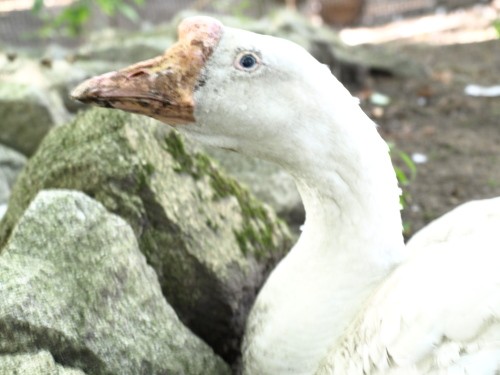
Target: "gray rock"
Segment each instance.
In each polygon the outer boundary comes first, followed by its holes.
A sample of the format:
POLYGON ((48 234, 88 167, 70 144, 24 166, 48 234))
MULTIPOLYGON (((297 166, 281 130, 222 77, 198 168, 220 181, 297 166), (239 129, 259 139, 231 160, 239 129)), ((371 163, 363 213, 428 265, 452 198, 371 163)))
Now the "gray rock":
MULTIPOLYGON (((59 125, 70 119, 64 104, 68 104, 72 109, 77 107, 74 102, 70 102, 68 98, 68 92, 76 83, 88 77, 88 75, 85 70, 69 62, 61 55, 57 58, 48 54, 42 58, 29 57, 21 54, 14 59, 9 59, 4 55, 0 54, 0 78, 3 82, 23 87, 27 86, 31 88, 35 88, 38 96, 42 96, 43 100, 40 104, 45 108, 49 118, 53 125, 59 125)), ((31 127, 40 126, 32 122, 31 127)), ((10 98, 7 95, 4 100, 10 98)), ((27 126, 23 122, 22 126, 27 126)))
POLYGON ((77 61, 106 61, 112 63, 131 64, 143 60, 151 58, 163 53, 176 39, 176 25, 172 23, 156 27, 147 31, 131 32, 120 30, 114 30, 108 29, 96 32, 91 35, 89 42, 82 46, 76 51, 75 56, 77 61))
POLYGON ((4 204, 0 204, 0 222, 1 220, 5 214, 6 212, 8 207, 6 203, 4 204))
MULTIPOLYGON (((49 67, 42 68, 44 76, 46 80, 46 86, 49 91, 59 98, 61 102, 58 106, 62 105, 65 111, 73 113, 85 107, 82 103, 76 102, 70 99, 70 92, 76 85, 86 79, 95 72, 102 73, 109 70, 110 67, 106 65, 100 68, 92 70, 69 61, 65 59, 52 59, 49 67)), ((69 117, 67 114, 63 114, 61 123, 66 122, 69 117)), ((92 66, 99 66, 97 63, 92 66)), ((69 54, 67 59, 70 59, 69 54)))
POLYGON ((86 375, 83 371, 61 366, 55 362, 50 353, 46 351, 41 351, 36 353, 16 354, 8 354, 0 355, 0 374, 5 375, 86 375))
POLYGON ((81 369, 89 374, 152 374, 228 374, 229 370, 222 360, 215 356, 212 350, 185 327, 164 299, 155 273, 147 264, 139 249, 134 233, 128 224, 120 218, 110 213, 99 203, 79 192, 59 190, 40 191, 16 226, 0 260, 0 353, 22 353, 48 350, 60 364, 81 369))
POLYGON ((167 126, 145 117, 104 109, 93 109, 82 114, 73 123, 54 129, 44 140, 19 177, 11 196, 8 210, 0 226, 0 244, 6 241, 15 224, 38 191, 49 188, 63 188, 83 191, 126 220, 132 227, 138 239, 141 250, 157 273, 164 293, 184 323, 230 362, 237 358, 246 317, 258 290, 269 272, 290 247, 291 243, 287 228, 267 206, 261 204, 233 180, 220 172, 204 154, 190 150, 177 133, 171 132, 167 126))
POLYGON ((207 147, 204 150, 219 163, 221 167, 240 182, 244 184, 256 197, 270 205, 277 213, 281 217, 292 227, 298 227, 303 224, 305 217, 304 207, 294 181, 290 175, 281 168, 271 163, 261 160, 253 158, 249 158, 243 155, 225 150, 207 147))
POLYGON ((47 132, 53 127, 67 121, 69 116, 64 106, 60 93, 56 88, 57 82, 55 71, 60 72, 58 80, 68 80, 76 69, 61 68, 69 65, 61 61, 57 62, 34 60, 19 56, 14 59, 10 59, 0 53, 0 115, 2 119, 0 123, 0 142, 28 156, 32 155, 47 132))
POLYGON ((26 158, 21 154, 11 149, 0 144, 0 219, 3 215, 1 206, 6 204, 10 195, 11 190, 16 180, 17 176, 26 163, 26 158))
POLYGON ((26 155, 31 155, 36 149, 39 143, 45 135, 55 124, 55 120, 51 113, 51 104, 43 90, 34 86, 12 82, 3 82, 0 86, 0 117, 2 120, 0 123, 0 142, 26 155))

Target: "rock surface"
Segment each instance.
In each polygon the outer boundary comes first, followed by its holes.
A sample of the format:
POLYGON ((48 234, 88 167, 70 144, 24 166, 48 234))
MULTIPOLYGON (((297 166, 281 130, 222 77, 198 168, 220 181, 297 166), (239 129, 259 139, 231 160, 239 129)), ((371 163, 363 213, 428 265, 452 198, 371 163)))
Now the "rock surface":
POLYGON ((148 31, 132 32, 113 30, 108 29, 103 31, 94 32, 90 37, 90 40, 82 46, 76 51, 75 56, 77 62, 86 61, 104 61, 110 63, 132 64, 161 54, 172 44, 176 41, 176 25, 173 23, 168 23, 148 31))
POLYGON ((45 139, 20 176, 13 191, 8 210, 0 226, 0 244, 6 241, 15 224, 38 191, 49 188, 62 188, 80 190, 99 201, 109 210, 124 218, 132 227, 138 239, 141 250, 157 273, 164 293, 182 321, 230 362, 237 358, 245 320, 257 292, 268 273, 291 246, 287 229, 268 208, 259 203, 233 180, 221 173, 205 155, 188 150, 177 133, 170 131, 166 126, 148 118, 105 109, 93 109, 78 117, 73 123, 54 129, 45 139))
POLYGON ((305 217, 304 207, 294 181, 290 175, 277 165, 255 158, 250 158, 240 154, 220 149, 206 147, 204 150, 219 163, 221 167, 240 182, 244 184, 256 197, 270 205, 276 212, 281 217, 292 227, 297 228, 304 223, 305 217))
POLYGON ((8 354, 0 355, 0 374, 25 375, 86 375, 83 371, 61 366, 56 363, 50 353, 46 351, 41 351, 36 353, 16 354, 8 354))
POLYGON ((26 163, 26 158, 21 154, 11 149, 0 144, 0 219, 3 215, 1 206, 6 204, 9 198, 13 186, 19 173, 26 163))
POLYGON ((44 92, 38 88, 22 84, 10 82, 3 82, 0 86, 0 117, 2 120, 0 123, 0 142, 27 155, 31 155, 36 149, 40 141, 51 128, 55 126, 55 122, 50 111, 50 103, 47 99, 44 92))
POLYGON ((19 57, 11 61, 4 55, 0 54, 0 95, 0 142, 28 156, 32 155, 45 135, 52 127, 62 124, 68 120, 68 114, 63 104, 61 94, 56 88, 60 80, 66 80, 78 70, 61 61, 44 67, 39 61, 19 57))
POLYGON ((2 219, 5 214, 7 210, 7 206, 8 207, 6 203, 0 203, 0 220, 2 219))
POLYGON ((215 356, 210 348, 182 325, 172 308, 165 302, 155 273, 147 264, 139 249, 135 236, 129 225, 120 218, 107 212, 102 205, 79 192, 59 190, 48 190, 39 192, 19 221, 0 259, 0 353, 25 353, 47 350, 61 365, 79 368, 89 374, 152 374, 228 374, 229 370, 222 360, 215 356))

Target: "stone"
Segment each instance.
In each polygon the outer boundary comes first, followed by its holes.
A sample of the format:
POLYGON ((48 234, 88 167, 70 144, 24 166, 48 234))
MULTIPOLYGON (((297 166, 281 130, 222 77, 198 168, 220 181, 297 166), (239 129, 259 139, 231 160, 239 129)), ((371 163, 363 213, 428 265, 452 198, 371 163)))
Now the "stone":
POLYGON ((54 361, 54 359, 48 351, 41 351, 36 353, 12 354, 6 354, 0 355, 0 374, 31 375, 86 375, 83 371, 61 366, 54 361))
POLYGON ((0 219, 2 216, 2 211, 1 206, 7 204, 13 186, 19 173, 26 163, 26 157, 19 153, 7 147, 0 144, 0 219))
POLYGON ((80 369, 89 374, 147 375, 174 374, 229 374, 229 368, 209 347, 182 324, 164 298, 156 275, 141 253, 133 231, 125 221, 109 212, 99 203, 80 192, 64 190, 46 190, 38 193, 18 222, 0 259, 0 353, 31 353, 47 350, 61 365, 80 369))
POLYGON ((51 61, 50 63, 19 56, 12 60, 4 54, 0 54, 0 107, 0 115, 2 119, 0 123, 0 142, 28 156, 32 155, 43 138, 51 128, 64 123, 69 119, 69 115, 64 106, 61 94, 57 87, 61 80, 66 81, 76 76, 81 79, 86 76, 77 73, 76 69, 68 69, 68 64, 63 61, 51 61), (59 72, 58 76, 55 72, 59 72))
POLYGON ((1 221, 1 220, 5 214, 7 210, 7 206, 8 207, 6 203, 0 203, 0 223, 1 221))
POLYGON ((0 117, 2 120, 0 123, 0 142, 28 156, 33 154, 41 140, 50 129, 56 125, 55 120, 50 110, 51 104, 43 90, 31 85, 12 82, 3 82, 0 86, 0 117))
POLYGON ((229 362, 237 360, 247 314, 260 287, 270 271, 291 247, 291 240, 285 224, 277 218, 271 209, 258 201, 235 181, 222 173, 207 156, 190 148, 176 132, 170 131, 167 126, 151 119, 114 110, 92 109, 80 115, 70 124, 55 128, 44 140, 19 177, 12 193, 8 208, 0 227, 0 247, 8 238, 13 228, 26 208, 41 189, 62 188, 82 191, 100 202, 110 211, 122 217, 130 224, 149 263, 156 271, 165 296, 183 322, 229 362))
POLYGON ((214 158, 223 169, 251 191, 258 199, 270 205, 282 219, 284 219, 290 227, 296 229, 304 223, 305 217, 304 208, 293 178, 279 166, 259 159, 247 157, 241 154, 220 149, 205 147, 204 151, 214 158))
POLYGON ((176 41, 176 26, 172 23, 156 27, 146 31, 132 32, 128 31, 107 29, 103 31, 99 31, 92 34, 89 41, 79 48, 75 53, 76 61, 105 61, 114 64, 118 63, 128 65, 160 55, 172 44, 176 41))

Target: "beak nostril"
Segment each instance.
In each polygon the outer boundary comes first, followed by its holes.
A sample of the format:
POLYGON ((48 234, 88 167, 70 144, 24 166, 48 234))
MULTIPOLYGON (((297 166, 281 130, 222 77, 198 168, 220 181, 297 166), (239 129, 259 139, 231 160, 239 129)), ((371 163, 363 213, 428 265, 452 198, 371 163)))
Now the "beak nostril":
POLYGON ((127 76, 127 78, 133 78, 144 75, 149 75, 149 73, 142 69, 141 69, 134 71, 130 72, 127 76))

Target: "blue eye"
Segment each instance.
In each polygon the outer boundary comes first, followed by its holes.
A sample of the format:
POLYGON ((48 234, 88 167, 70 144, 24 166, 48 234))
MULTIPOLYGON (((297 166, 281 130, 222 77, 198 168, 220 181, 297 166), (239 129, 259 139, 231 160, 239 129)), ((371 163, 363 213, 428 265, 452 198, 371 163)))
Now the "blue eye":
POLYGON ((235 62, 235 66, 241 70, 248 71, 252 71, 258 68, 260 61, 259 57, 253 53, 247 52, 246 52, 239 54, 235 62))
POLYGON ((240 64, 243 68, 248 69, 252 68, 257 62, 256 58, 253 55, 249 54, 245 54, 247 55, 243 55, 240 60, 240 64))

